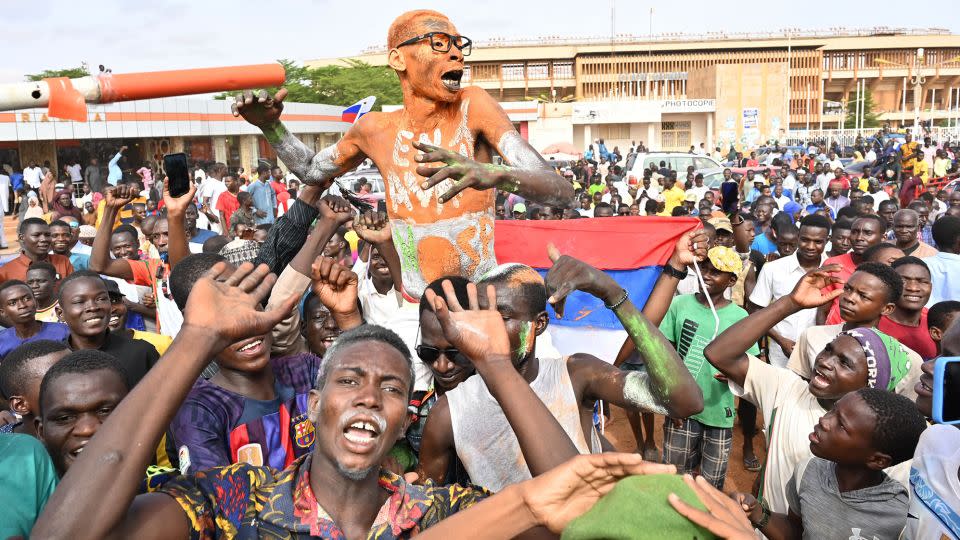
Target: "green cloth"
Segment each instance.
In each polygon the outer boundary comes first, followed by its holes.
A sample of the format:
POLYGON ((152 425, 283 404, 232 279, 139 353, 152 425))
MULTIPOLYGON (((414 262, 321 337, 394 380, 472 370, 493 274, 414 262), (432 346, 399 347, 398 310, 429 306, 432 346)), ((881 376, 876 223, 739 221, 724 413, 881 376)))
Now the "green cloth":
POLYGON ((717 538, 704 528, 691 522, 674 510, 667 498, 670 493, 675 493, 681 500, 694 507, 706 511, 705 506, 701 503, 692 489, 684 483, 682 477, 677 475, 641 475, 623 479, 606 495, 599 500, 588 512, 571 522, 562 533, 562 540, 584 540, 591 539, 618 540, 669 539, 704 540, 717 538))
POLYGON ((592 197, 596 192, 601 192, 605 189, 605 185, 603 184, 593 184, 588 187, 588 192, 592 197))
MULTIPOLYGON (((703 357, 703 350, 712 339, 716 325, 713 314, 709 307, 698 302, 694 294, 675 296, 659 328, 668 340, 675 344, 679 354, 703 393, 704 407, 702 412, 690 417, 704 425, 719 428, 733 428, 735 413, 734 397, 726 382, 719 381, 713 377, 720 372, 703 357)), ((745 310, 732 302, 716 311, 720 320, 720 329, 717 335, 748 316, 745 310)), ((755 356, 759 354, 758 346, 755 342, 747 352, 755 356)))
POLYGON ((20 434, 1 434, 0 439, 0 538, 23 536, 28 537, 34 523, 57 485, 58 478, 52 461, 43 445, 35 438, 20 434))

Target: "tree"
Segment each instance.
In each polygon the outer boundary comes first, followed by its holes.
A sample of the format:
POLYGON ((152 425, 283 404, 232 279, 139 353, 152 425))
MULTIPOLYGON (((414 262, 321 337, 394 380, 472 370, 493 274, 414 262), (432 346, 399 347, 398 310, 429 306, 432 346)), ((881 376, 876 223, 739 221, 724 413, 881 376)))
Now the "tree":
MULTIPOLYGON (((868 89, 860 96, 863 101, 863 113, 862 126, 865 128, 871 128, 880 127, 881 123, 879 116, 874 110, 875 104, 872 97, 872 94, 868 89)), ((847 113, 844 122, 844 127, 849 129, 858 127, 856 110, 859 103, 856 99, 847 103, 847 113)))
POLYGON ((30 82, 39 81, 43 79, 61 77, 78 78, 90 75, 85 65, 80 67, 50 70, 45 70, 37 74, 29 74, 25 75, 25 80, 30 82))
MULTIPOLYGON (((335 65, 313 68, 299 65, 290 60, 282 59, 278 61, 286 69, 286 83, 282 86, 288 90, 288 101, 306 103, 319 103, 342 106, 349 106, 371 95, 377 97, 375 110, 382 110, 382 104, 402 104, 403 98, 399 81, 394 71, 387 66, 373 66, 364 62, 355 60, 346 60, 344 67, 335 65)), ((224 99, 237 93, 218 94, 217 99, 224 99)), ((267 92, 275 92, 280 88, 267 88, 267 92)))

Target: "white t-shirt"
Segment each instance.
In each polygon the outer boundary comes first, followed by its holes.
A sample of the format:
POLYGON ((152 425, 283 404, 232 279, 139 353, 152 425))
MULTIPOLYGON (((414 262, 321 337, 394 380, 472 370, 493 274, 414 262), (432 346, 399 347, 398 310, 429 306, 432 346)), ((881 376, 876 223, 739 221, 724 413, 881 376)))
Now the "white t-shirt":
POLYGON ((873 206, 875 211, 879 211, 881 202, 891 199, 885 191, 881 189, 876 193, 868 193, 873 198, 874 202, 873 206))
POLYGON ((937 146, 932 146, 926 147, 926 146, 921 148, 924 157, 922 157, 932 171, 935 154, 938 150, 937 146))
POLYGON ((864 156, 865 161, 869 163, 875 162, 877 158, 876 152, 871 148, 864 156))
POLYGON ((39 189, 43 175, 40 167, 27 167, 23 169, 23 175, 25 183, 30 187, 35 189, 39 189))
POLYGON ((730 380, 728 384, 734 394, 755 404, 762 415, 767 437, 768 453, 763 472, 763 484, 760 492, 772 512, 787 514, 789 507, 786 491, 786 487, 797 465, 811 457, 808 436, 817 422, 826 412, 815 397, 809 392, 807 383, 791 371, 764 363, 755 357, 748 355, 749 365, 743 389, 730 380))
MULTIPOLYGON (((766 263, 761 270, 749 300, 760 307, 767 307, 774 301, 791 293, 793 289, 806 272, 800 265, 797 254, 795 254, 766 263)), ((802 310, 782 320, 772 328, 785 337, 796 342, 803 330, 816 324, 816 308, 802 310)), ((770 362, 779 367, 786 367, 788 358, 780 346, 771 339, 769 350, 770 362)), ((821 263, 826 259, 826 255, 821 255, 821 263)))
POLYGON ((82 183, 83 181, 81 167, 78 163, 67 167, 70 176, 73 183, 82 183))
MULTIPOLYGON (((834 325, 811 326, 802 331, 798 338, 792 354, 787 364, 787 368, 807 380, 811 379, 813 375, 813 368, 817 356, 843 329, 843 323, 834 325)), ((904 345, 900 344, 906 353, 909 364, 909 373, 895 386, 895 392, 912 400, 917 397, 914 387, 919 380, 923 361, 919 354, 904 345)))
POLYGON ((916 448, 911 468, 909 489, 910 501, 907 524, 901 536, 901 540, 923 540, 960 539, 960 480, 957 473, 960 468, 960 429, 951 425, 934 425, 924 431, 916 448))
POLYGON ((705 193, 710 189, 705 186, 696 187, 698 186, 694 186, 689 189, 685 191, 686 195, 695 194, 697 203, 704 198, 705 193))

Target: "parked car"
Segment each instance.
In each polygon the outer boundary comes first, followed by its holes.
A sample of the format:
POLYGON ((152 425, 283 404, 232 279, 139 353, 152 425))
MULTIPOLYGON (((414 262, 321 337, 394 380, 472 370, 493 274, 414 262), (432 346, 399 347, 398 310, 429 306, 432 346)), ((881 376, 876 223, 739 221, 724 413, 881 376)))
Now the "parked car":
POLYGON ((666 166, 678 172, 678 178, 685 173, 688 167, 692 165, 698 171, 703 169, 720 168, 721 164, 711 157, 704 155, 697 155, 684 152, 648 152, 629 156, 632 160, 628 159, 625 168, 628 172, 628 176, 633 174, 638 180, 643 178, 643 170, 649 168, 651 163, 658 165, 664 161, 666 166))
POLYGON ((374 206, 380 201, 385 199, 385 185, 384 180, 379 170, 373 166, 368 168, 359 168, 349 172, 337 178, 335 182, 330 186, 328 193, 335 195, 341 195, 340 185, 352 191, 360 198, 368 202, 374 206), (369 192, 365 194, 359 195, 357 183, 362 178, 366 179, 370 186, 369 192))

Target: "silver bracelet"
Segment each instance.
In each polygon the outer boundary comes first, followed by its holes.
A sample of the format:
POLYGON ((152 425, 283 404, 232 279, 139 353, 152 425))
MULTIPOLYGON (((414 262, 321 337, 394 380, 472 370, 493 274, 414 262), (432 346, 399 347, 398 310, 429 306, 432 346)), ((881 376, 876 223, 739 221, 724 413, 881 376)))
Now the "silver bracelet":
POLYGON ((620 307, 623 303, 627 301, 628 297, 628 292, 624 288, 622 297, 615 303, 611 305, 604 304, 606 308, 611 310, 615 310, 620 307))

